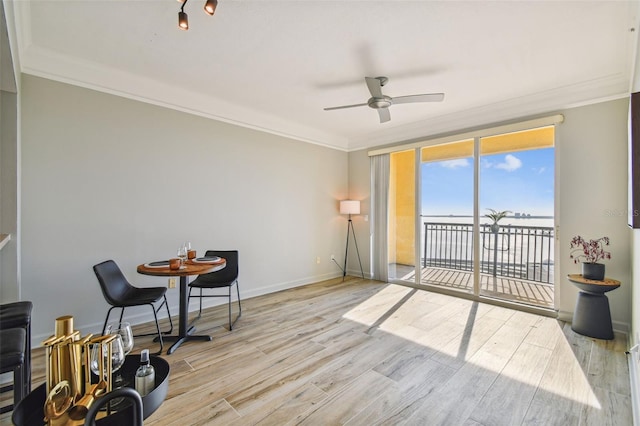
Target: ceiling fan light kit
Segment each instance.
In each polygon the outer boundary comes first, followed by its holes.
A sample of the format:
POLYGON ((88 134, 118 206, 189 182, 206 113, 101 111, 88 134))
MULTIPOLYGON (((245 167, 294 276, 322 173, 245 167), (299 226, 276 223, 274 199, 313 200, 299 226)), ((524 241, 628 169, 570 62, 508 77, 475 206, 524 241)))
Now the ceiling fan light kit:
MULTIPOLYGON (((188 16, 186 12, 184 12, 184 8, 188 1, 189 0, 177 0, 182 3, 180 10, 178 14, 178 27, 183 30, 188 30, 189 28, 188 20, 188 16)), ((214 15, 216 8, 217 8, 218 0, 206 0, 204 7, 204 12, 210 16, 214 15)))
POLYGON ((424 102, 440 102, 444 100, 444 93, 436 93, 412 95, 402 96, 393 98, 383 94, 381 89, 388 81, 388 77, 364 77, 371 96, 366 103, 324 108, 325 111, 350 108, 363 106, 367 106, 378 111, 380 123, 382 123, 390 121, 390 113, 388 109, 393 104, 413 103, 424 102))

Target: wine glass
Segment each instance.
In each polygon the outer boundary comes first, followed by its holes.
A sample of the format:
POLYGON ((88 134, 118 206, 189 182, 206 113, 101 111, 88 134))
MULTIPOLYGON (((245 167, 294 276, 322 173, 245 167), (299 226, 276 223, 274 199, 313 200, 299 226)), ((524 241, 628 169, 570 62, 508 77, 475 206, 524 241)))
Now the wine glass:
POLYGON ((121 335, 125 356, 129 354, 132 350, 134 346, 134 341, 131 327, 130 323, 126 322, 111 324, 107 325, 106 334, 117 334, 121 335))
POLYGON ((177 254, 177 256, 180 260, 180 265, 181 263, 180 269, 184 268, 184 264, 187 258, 187 249, 185 245, 183 245, 178 249, 177 254))
MULTIPOLYGON (((126 322, 111 324, 107 325, 106 334, 118 334, 121 338, 125 357, 131 352, 134 346, 134 341, 131 327, 130 323, 126 322)), ((121 387, 126 385, 125 381, 119 372, 114 379, 114 383, 117 387, 121 387)))
MULTIPOLYGON (((106 374, 107 370, 107 363, 111 363, 112 372, 118 371, 125 361, 125 355, 123 341, 120 334, 116 334, 115 339, 111 341, 111 345, 98 343, 94 344, 91 353, 90 365, 92 372, 98 376, 100 380, 107 380, 106 374), (106 376, 100 377, 100 368, 101 356, 105 375, 106 376), (109 346, 111 350, 109 353, 109 346)), ((124 400, 124 398, 116 398, 109 402, 109 409, 116 406, 124 400)))
POLYGON ((102 357, 102 361, 105 368, 105 373, 107 363, 111 363, 112 372, 117 372, 124 363, 125 357, 124 347, 122 337, 118 334, 111 343, 111 351, 109 354, 109 344, 94 343, 91 353, 91 361, 90 365, 92 372, 98 376, 100 380, 107 379, 107 377, 100 377, 100 357, 102 357))

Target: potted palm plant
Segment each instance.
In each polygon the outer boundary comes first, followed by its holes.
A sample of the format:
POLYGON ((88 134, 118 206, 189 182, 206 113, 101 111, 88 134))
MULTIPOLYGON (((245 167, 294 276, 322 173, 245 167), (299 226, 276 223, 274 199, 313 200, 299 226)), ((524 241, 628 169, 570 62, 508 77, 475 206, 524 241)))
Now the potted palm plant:
POLYGON ((579 236, 575 236, 571 241, 570 248, 573 249, 570 254, 570 257, 576 264, 582 262, 582 274, 585 279, 597 280, 600 281, 604 280, 605 274, 605 265, 597 261, 611 259, 610 252, 604 250, 604 247, 609 245, 609 237, 603 237, 593 240, 586 240, 579 236))
POLYGON ((493 209, 487 209, 492 213, 485 214, 485 218, 486 217, 492 220, 493 222, 490 226, 491 231, 495 234, 497 234, 499 230, 499 226, 498 222, 502 219, 507 216, 507 214, 511 212, 507 210, 505 211, 497 211, 493 209))

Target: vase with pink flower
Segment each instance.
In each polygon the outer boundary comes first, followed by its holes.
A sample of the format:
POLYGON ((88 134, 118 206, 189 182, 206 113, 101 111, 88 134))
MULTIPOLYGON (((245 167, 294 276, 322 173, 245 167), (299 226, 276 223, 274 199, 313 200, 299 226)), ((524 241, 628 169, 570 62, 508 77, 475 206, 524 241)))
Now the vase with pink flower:
POLYGON ((596 239, 586 240, 580 236, 576 236, 571 239, 570 249, 571 247, 570 258, 576 263, 582 263, 582 274, 585 279, 595 280, 600 281, 604 280, 605 274, 605 265, 598 261, 611 259, 611 253, 605 250, 605 246, 609 246, 609 237, 603 237, 596 239))

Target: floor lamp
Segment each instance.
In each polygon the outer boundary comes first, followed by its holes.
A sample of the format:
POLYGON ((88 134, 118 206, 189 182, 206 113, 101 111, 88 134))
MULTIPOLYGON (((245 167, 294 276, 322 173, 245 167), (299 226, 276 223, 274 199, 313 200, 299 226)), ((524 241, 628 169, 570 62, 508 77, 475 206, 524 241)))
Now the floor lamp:
POLYGON ((360 201, 356 200, 344 200, 340 202, 340 214, 348 214, 348 219, 347 236, 346 243, 344 264, 343 273, 343 281, 344 281, 346 274, 349 246, 349 242, 350 232, 353 236, 353 240, 356 250, 361 271, 362 277, 364 280, 364 275, 360 257, 355 233, 351 217, 352 214, 360 214, 360 201))

